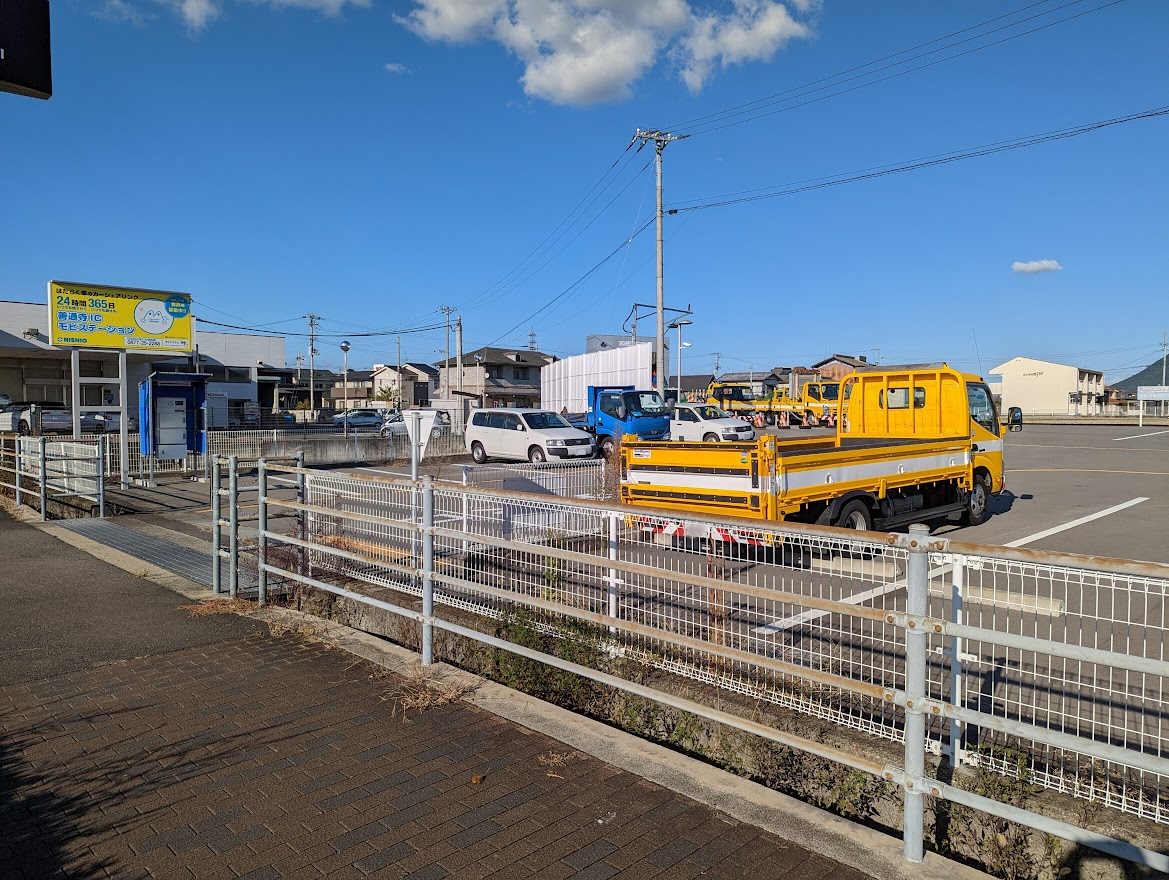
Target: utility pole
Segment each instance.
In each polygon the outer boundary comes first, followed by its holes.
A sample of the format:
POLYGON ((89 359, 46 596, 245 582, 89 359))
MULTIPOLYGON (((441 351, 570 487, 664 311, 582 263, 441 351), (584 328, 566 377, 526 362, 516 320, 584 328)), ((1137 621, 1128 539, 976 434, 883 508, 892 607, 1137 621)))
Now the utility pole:
POLYGON ((1162 365, 1162 380, 1161 385, 1166 386, 1166 365, 1167 355, 1169 355, 1169 333, 1163 333, 1162 352, 1163 350, 1162 365))
POLYGON ((315 333, 321 319, 320 316, 310 313, 303 316, 309 320, 310 332, 309 360, 310 362, 310 382, 309 395, 310 411, 316 410, 315 397, 315 356, 318 352, 315 348, 315 333))
POLYGON ((717 351, 713 353, 714 361, 714 366, 713 373, 717 380, 720 369, 720 364, 723 353, 717 351))
POLYGON ((663 223, 663 171, 662 154, 665 147, 673 141, 683 139, 687 135, 675 135, 657 130, 643 130, 638 128, 631 143, 641 140, 642 146, 652 141, 655 149, 656 191, 657 297, 656 350, 656 374, 657 378, 655 390, 664 395, 665 385, 664 375, 668 370, 665 357, 664 276, 663 223))
POLYGON ((461 428, 464 422, 463 373, 463 335, 462 331, 461 314, 456 317, 456 356, 457 386, 459 406, 458 411, 458 422, 457 427, 461 428))
POLYGON ((399 334, 397 337, 397 374, 398 410, 404 409, 403 400, 402 360, 401 353, 401 338, 399 334))
POLYGON ((533 327, 529 333, 528 349, 531 351, 538 351, 537 341, 537 337, 533 327))
POLYGON ((446 321, 446 336, 444 362, 442 375, 445 379, 446 391, 446 397, 450 396, 449 366, 450 354, 450 315, 457 309, 453 306, 439 306, 437 311, 444 313, 446 321))

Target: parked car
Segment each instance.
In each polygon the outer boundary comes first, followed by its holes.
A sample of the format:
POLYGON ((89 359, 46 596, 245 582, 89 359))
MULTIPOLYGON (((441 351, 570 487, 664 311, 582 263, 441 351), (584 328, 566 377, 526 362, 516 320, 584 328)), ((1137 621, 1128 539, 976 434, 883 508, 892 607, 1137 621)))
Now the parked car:
MULTIPOLYGON (((95 423, 95 432, 102 433, 118 432, 120 428, 120 414, 116 412, 104 412, 91 415, 95 423)), ((128 433, 135 434, 139 429, 138 417, 132 413, 128 419, 128 433)), ((84 419, 89 414, 82 414, 84 419)))
POLYGON ((591 435, 570 425, 563 416, 552 411, 496 408, 478 410, 473 414, 466 430, 465 444, 476 463, 482 463, 491 458, 544 462, 550 458, 577 459, 592 457, 595 453, 595 444, 591 435))
MULTIPOLYGON (((59 403, 36 401, 13 402, 0 406, 0 432, 11 432, 27 436, 36 432, 36 419, 34 415, 33 407, 39 408, 40 434, 71 435, 73 430, 72 413, 68 407, 59 403)), ((95 433, 103 430, 92 413, 83 413, 81 417, 81 429, 83 433, 95 433)))
MULTIPOLYGON (((408 432, 406 421, 407 417, 404 413, 397 411, 392 411, 387 416, 380 430, 380 434, 383 438, 400 435, 407 436, 408 432)), ((449 415, 443 411, 438 411, 431 432, 432 438, 441 434, 443 430, 450 427, 449 415)), ((433 412, 433 410, 422 408, 415 408, 412 412, 433 412)))
POLYGON ((669 436, 672 441, 706 442, 729 441, 750 441, 755 439, 755 429, 748 423, 729 415, 719 407, 707 404, 683 404, 677 404, 673 412, 669 436))
POLYGON ((351 429, 357 430, 364 429, 378 430, 382 427, 383 421, 382 413, 375 409, 352 409, 332 416, 332 422, 335 427, 342 428, 347 425, 351 429))

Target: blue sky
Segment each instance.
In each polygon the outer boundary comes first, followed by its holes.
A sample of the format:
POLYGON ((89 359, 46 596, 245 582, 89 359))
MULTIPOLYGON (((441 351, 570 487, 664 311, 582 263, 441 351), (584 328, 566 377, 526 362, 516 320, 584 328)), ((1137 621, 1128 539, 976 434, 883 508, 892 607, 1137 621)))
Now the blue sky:
MULTIPOLYGON (((339 338, 351 335, 350 367, 395 360, 395 340, 350 334, 434 325, 441 305, 460 307, 468 350, 480 345, 525 346, 533 328, 541 349, 565 356, 582 350, 588 333, 619 333, 632 304, 655 300, 652 225, 577 286, 571 287, 653 215, 652 151, 625 151, 637 126, 693 133, 665 150, 666 207, 910 160, 1121 116, 1169 104, 1169 5, 1160 0, 1011 2, 681 0, 53 0, 54 97, 46 102, 0 94, 3 209, 0 213, 0 299, 40 299, 50 278, 192 292, 202 319, 304 333, 309 310, 325 317, 320 363, 340 363, 339 338), (904 66, 915 66, 1048 24, 1038 32, 824 100, 709 132, 695 120, 857 67, 999 16, 1007 17, 949 40, 976 39, 904 66)), ((693 308, 683 371, 708 371, 720 351, 723 370, 806 364, 835 351, 899 361, 942 359, 977 372, 1021 353, 1103 369, 1115 380, 1151 361, 1169 321, 1169 117, 1162 116, 1021 150, 810 192, 667 217, 666 305, 693 308)), ((433 362, 445 343, 442 329, 402 335, 403 357, 433 362)), ((808 97, 821 97, 905 69, 890 69, 808 97)), ((307 343, 289 336, 289 362, 307 343)))

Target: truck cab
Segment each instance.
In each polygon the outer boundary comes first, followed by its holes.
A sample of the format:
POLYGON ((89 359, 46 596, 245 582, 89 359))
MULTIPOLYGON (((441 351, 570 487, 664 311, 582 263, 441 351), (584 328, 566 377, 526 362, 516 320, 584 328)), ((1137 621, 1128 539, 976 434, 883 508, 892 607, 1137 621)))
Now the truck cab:
POLYGON ((666 403, 657 391, 636 390, 633 386, 610 387, 589 385, 588 392, 590 406, 587 415, 587 429, 595 434, 598 452, 607 457, 614 449, 618 440, 625 435, 634 435, 643 440, 660 440, 666 437, 670 428, 670 414, 666 403))

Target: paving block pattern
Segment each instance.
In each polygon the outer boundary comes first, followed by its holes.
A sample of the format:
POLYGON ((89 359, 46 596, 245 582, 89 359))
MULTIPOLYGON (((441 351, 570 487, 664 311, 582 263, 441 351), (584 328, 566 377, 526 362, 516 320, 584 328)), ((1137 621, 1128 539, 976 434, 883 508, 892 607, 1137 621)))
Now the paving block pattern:
POLYGON ((254 636, 0 688, 0 875, 6 877, 247 878, 460 878, 688 878, 695 877, 863 880, 864 875, 558 743, 460 701, 404 717, 395 699, 403 680, 319 643, 290 637, 254 636))

